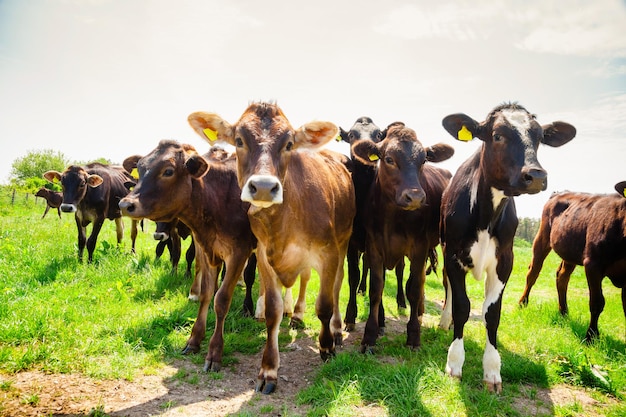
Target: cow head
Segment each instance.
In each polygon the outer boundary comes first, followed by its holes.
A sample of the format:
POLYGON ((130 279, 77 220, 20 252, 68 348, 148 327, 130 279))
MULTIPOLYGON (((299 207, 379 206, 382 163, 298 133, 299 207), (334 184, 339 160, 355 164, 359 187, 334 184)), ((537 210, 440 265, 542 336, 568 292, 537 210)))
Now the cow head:
POLYGON ((347 131, 340 127, 340 136, 341 140, 347 142, 348 144, 352 144, 358 140, 367 139, 377 143, 381 141, 384 137, 384 132, 381 131, 377 125, 376 126, 370 117, 359 117, 351 128, 347 131))
POLYGON ((426 194, 420 183, 421 176, 425 162, 440 162, 448 159, 454 154, 454 150, 451 146, 441 143, 430 147, 424 148, 418 139, 414 131, 400 122, 395 122, 388 126, 385 139, 378 143, 367 140, 356 141, 352 146, 352 151, 356 158, 364 164, 377 166, 377 174, 381 189, 388 199, 405 210, 415 210, 420 208, 426 203, 426 194))
POLYGON ((203 177, 209 169, 208 163, 195 150, 191 145, 181 144, 171 140, 162 140, 152 152, 143 157, 137 155, 127 158, 123 163, 124 168, 131 173, 136 167, 139 178, 137 183, 129 194, 121 200, 119 204, 122 214, 134 218, 146 218, 156 221, 173 221, 181 211, 189 205, 192 186, 192 181, 203 177))
POLYGON ((559 121, 541 126, 525 108, 515 103, 508 103, 497 107, 491 111, 486 120, 480 123, 465 114, 453 114, 444 118, 442 124, 447 131, 458 140, 469 141, 476 137, 484 142, 481 157, 481 170, 488 184, 510 196, 525 194, 534 194, 547 189, 547 173, 536 159, 539 142, 557 148, 574 138, 576 130, 572 125, 559 121))
POLYGON ((63 202, 60 207, 61 211, 71 213, 76 212, 79 204, 85 196, 89 187, 95 188, 99 186, 103 183, 103 179, 99 175, 93 174, 89 174, 83 167, 75 165, 71 165, 62 173, 55 171, 48 171, 43 174, 44 178, 52 183, 57 182, 61 182, 63 193, 63 202))
POLYGON ((320 147, 337 136, 338 128, 330 122, 315 121, 304 125, 296 130, 292 127, 280 108, 276 104, 260 102, 251 104, 235 124, 231 125, 215 113, 193 112, 188 118, 191 127, 203 138, 211 143, 220 138, 236 147, 238 181, 242 190, 241 199, 259 208, 266 208, 283 202, 283 184, 292 153, 300 149, 314 149, 320 147))

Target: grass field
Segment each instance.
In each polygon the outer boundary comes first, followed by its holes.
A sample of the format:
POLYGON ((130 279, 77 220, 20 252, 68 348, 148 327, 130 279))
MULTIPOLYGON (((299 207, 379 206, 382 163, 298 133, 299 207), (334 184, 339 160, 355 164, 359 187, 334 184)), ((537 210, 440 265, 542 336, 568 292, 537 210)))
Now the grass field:
MULTIPOLYGON (((582 343, 589 320, 587 287, 582 268, 577 268, 570 282, 568 318, 559 316, 554 276, 559 260, 553 253, 549 256, 526 309, 516 305, 524 286, 526 269, 531 257, 530 245, 516 246, 514 270, 505 292, 498 347, 502 357, 503 394, 497 396, 482 389, 482 356, 485 340, 484 325, 477 319, 467 323, 465 337, 466 358, 462 382, 447 378, 443 371, 452 334, 437 328, 443 291, 439 277, 431 273, 426 282, 426 313, 420 351, 411 351, 404 347, 406 315, 395 306, 395 279, 387 279, 384 302, 389 320, 400 324, 379 339, 375 355, 361 355, 357 349, 343 349, 332 362, 316 366, 309 385, 295 396, 303 414, 342 416, 359 415, 430 416, 626 415, 626 330, 619 291, 607 279, 604 283, 606 306, 599 323, 601 337, 590 347, 582 343), (540 392, 562 386, 590 397, 595 401, 591 411, 578 399, 558 404, 540 399, 540 392)), ((136 256, 131 254, 128 235, 120 248, 115 243, 114 223, 106 222, 98 242, 93 265, 77 261, 76 228, 72 215, 58 219, 53 210, 41 221, 44 205, 31 199, 12 203, 3 195, 0 199, 0 392, 11 393, 11 377, 23 371, 38 370, 53 374, 79 374, 98 379, 133 380, 178 359, 202 366, 208 337, 199 355, 186 356, 180 354, 195 319, 198 306, 186 300, 190 282, 183 277, 184 258, 176 275, 171 275, 167 252, 159 262, 154 261, 153 223, 146 222, 146 231, 138 235, 136 256)), ((239 314, 244 289, 238 288, 226 323, 224 367, 245 359, 255 363, 266 339, 264 325, 239 314)), ((296 337, 316 340, 319 323, 313 312, 318 280, 314 274, 307 297, 306 331, 293 335, 284 319, 280 340, 281 350, 296 337)), ((473 310, 480 312, 483 292, 482 283, 469 278, 468 288, 473 310)), ((278 415, 276 408, 255 408, 253 400, 238 415, 278 415)), ((359 297, 359 322, 365 322, 367 312, 366 298, 359 297)), ((344 314, 348 291, 346 278, 342 292, 341 310, 344 314)), ((207 329, 210 336, 215 317, 210 313, 207 329)), ((350 337, 360 342, 361 333, 350 337)), ((2 403, 0 410, 10 415, 2 403)))

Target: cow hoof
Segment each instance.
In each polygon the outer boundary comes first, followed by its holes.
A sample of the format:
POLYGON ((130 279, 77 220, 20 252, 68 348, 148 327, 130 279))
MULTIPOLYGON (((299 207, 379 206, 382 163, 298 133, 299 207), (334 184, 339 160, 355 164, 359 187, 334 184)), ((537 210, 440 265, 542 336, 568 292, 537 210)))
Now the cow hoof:
POLYGON ((421 347, 421 345, 419 344, 415 345, 411 344, 407 344, 407 345, 411 351, 419 351, 421 347))
POLYGON ((320 350, 320 356, 323 362, 327 362, 334 358, 336 354, 335 353, 334 351, 327 352, 325 351, 320 350))
POLYGON ((344 328, 346 332, 351 332, 355 330, 355 323, 345 323, 345 328, 344 328))
POLYGON ((271 394, 275 391, 277 386, 276 382, 267 382, 267 383, 262 379, 257 379, 257 382, 255 388, 255 392, 259 392, 263 394, 263 395, 267 395, 271 394))
POLYGON ((189 294, 188 299, 191 301, 195 302, 199 301, 199 296, 195 294, 189 294))
POLYGON ((499 394, 502 392, 502 383, 495 383, 487 381, 484 381, 484 385, 487 390, 487 391, 499 394))
POLYGON ((200 348, 199 346, 195 346, 193 345, 187 344, 183 350, 182 349, 182 354, 185 355, 194 354, 199 352, 200 348))
POLYGON ((337 332, 339 333, 335 334, 334 339, 335 346, 343 346, 343 336, 341 332, 337 332))
POLYGON ((374 346, 366 345, 361 345, 361 353, 364 354, 374 355, 374 346))
POLYGON ((206 360, 203 368, 204 372, 219 372, 221 369, 221 363, 217 362, 207 361, 206 360))
POLYGON ((384 327, 379 327, 378 335, 380 336, 384 336, 385 332, 385 327, 383 326, 384 327))
POLYGON ((295 317, 292 316, 290 320, 290 328, 293 329, 304 329, 305 327, 304 321, 302 319, 295 317))

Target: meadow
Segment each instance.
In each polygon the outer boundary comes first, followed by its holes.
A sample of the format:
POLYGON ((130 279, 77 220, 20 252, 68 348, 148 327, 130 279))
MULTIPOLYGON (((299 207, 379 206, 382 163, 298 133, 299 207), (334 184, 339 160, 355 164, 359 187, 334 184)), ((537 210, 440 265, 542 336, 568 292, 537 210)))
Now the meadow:
MULTIPOLYGON (((394 272, 390 270, 383 297, 389 324, 373 355, 361 355, 358 349, 367 312, 367 297, 359 296, 359 324, 332 361, 323 364, 314 349, 320 324, 313 311, 318 281, 314 273, 307 295, 306 329, 290 330, 285 318, 279 339, 281 354, 297 346, 313 346, 302 353, 310 367, 293 370, 294 364, 283 359, 279 373, 289 376, 279 382, 277 394, 265 398, 248 387, 245 401, 230 415, 278 415, 341 416, 364 415, 412 416, 522 416, 533 415, 566 416, 626 416, 626 328, 619 290, 606 279, 603 286, 607 304, 599 322, 600 338, 590 346, 582 343, 589 321, 588 296, 584 272, 579 266, 571 277, 569 296, 569 317, 559 315, 554 275, 560 259, 554 254, 549 255, 526 308, 518 307, 532 250, 526 241, 516 243, 514 269, 504 295, 498 347, 502 357, 503 392, 497 396, 482 388, 482 357, 485 341, 485 329, 479 318, 484 284, 471 278, 467 279, 473 314, 465 330, 466 358, 462 382, 444 375, 447 352, 453 333, 437 328, 444 293, 441 283, 441 269, 427 277, 425 314, 421 349, 413 352, 405 347, 406 313, 396 308, 394 272), (284 394, 296 375, 303 379, 291 397, 284 394)), ((158 263, 155 259, 154 223, 146 221, 146 229, 137 236, 137 254, 131 254, 129 236, 117 247, 113 222, 106 222, 99 239, 92 264, 77 262, 76 226, 72 214, 58 218, 53 210, 43 220, 44 201, 19 197, 12 204, 9 193, 0 194, 0 415, 63 415, 107 415, 107 401, 82 413, 42 409, 43 395, 16 389, 16 376, 35 371, 42 375, 79 375, 89 380, 135 382, 145 376, 158 375, 162 368, 186 364, 172 378, 191 392, 194 387, 212 389, 234 377, 245 364, 245 380, 255 380, 265 336, 264 324, 241 316, 244 289, 238 287, 226 322, 224 368, 220 374, 205 374, 201 370, 215 315, 209 314, 207 336, 198 355, 183 356, 181 352, 197 314, 197 305, 187 299, 190 281, 184 277, 185 262, 182 258, 178 274, 171 274, 167 251, 158 263)), ((185 404, 166 398, 157 406, 158 414, 176 415, 175 410, 185 404)), ((344 314, 348 291, 347 276, 342 291, 341 310, 344 314)))

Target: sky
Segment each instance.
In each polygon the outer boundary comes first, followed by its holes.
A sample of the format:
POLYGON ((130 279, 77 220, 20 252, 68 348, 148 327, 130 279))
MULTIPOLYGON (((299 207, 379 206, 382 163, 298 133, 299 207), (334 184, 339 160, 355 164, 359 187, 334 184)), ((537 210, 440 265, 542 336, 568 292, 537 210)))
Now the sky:
POLYGON ((442 128, 441 121, 447 114, 464 113, 481 122, 492 108, 504 102, 517 102, 535 114, 542 125, 561 119, 577 127, 577 137, 561 148, 539 147, 539 161, 548 172, 548 190, 536 195, 515 197, 519 216, 538 218, 551 192, 566 190, 611 194, 614 184, 626 178, 626 2, 614 0, 530 0, 414 1, 332 0, 306 1, 248 0, 0 0, 0 183, 8 183, 12 162, 31 151, 47 149, 60 150, 71 162, 105 158, 120 164, 129 155, 149 153, 162 138, 192 144, 201 154, 210 146, 191 130, 186 117, 194 111, 216 112, 234 124, 251 101, 276 101, 295 128, 313 120, 328 120, 348 130, 359 116, 370 116, 381 129, 398 120, 414 130, 425 147, 441 142, 454 146, 455 157, 439 165, 453 172, 480 144, 478 138, 466 144, 455 140, 442 128))

